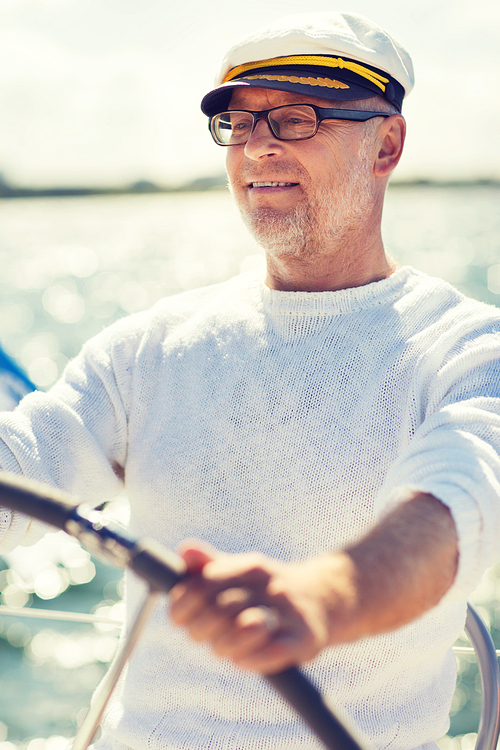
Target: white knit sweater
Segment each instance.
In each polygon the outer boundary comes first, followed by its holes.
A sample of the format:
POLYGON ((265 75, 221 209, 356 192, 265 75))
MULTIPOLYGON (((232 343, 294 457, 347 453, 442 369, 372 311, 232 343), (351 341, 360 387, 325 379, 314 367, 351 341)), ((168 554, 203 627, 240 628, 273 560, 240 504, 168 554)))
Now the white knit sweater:
MULTIPOLYGON (((272 291, 248 274, 219 285, 165 299, 150 310, 118 322, 88 343, 50 394, 31 394, 13 414, 1 415, 0 467, 60 486, 96 504, 121 489, 116 466, 123 467, 131 509, 130 535, 154 537, 172 549, 184 538, 197 536, 226 551, 256 550, 283 560, 297 560, 342 547, 363 535, 409 486, 434 494, 451 508, 460 539, 460 564, 456 582, 439 606, 417 621, 393 633, 326 650, 306 669, 323 693, 370 738, 374 747, 407 750, 427 745, 444 734, 456 673, 450 646, 462 630, 466 599, 493 560, 500 532, 500 311, 465 298, 445 283, 404 267, 384 281, 338 292, 298 293, 272 291)), ((169 625, 161 605, 119 685, 106 720, 105 748, 144 750, 287 750, 317 747, 307 730, 257 676, 240 673, 169 625)), ((14 546, 32 532, 25 517, 3 511, 4 544, 14 546)), ((142 585, 129 577, 126 597, 129 618, 134 612, 142 585)))

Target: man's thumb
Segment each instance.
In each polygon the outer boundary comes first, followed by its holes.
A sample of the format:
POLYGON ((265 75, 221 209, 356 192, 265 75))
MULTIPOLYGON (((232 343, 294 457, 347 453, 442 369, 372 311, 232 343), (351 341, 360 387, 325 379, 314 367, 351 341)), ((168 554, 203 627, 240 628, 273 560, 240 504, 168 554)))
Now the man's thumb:
POLYGON ((215 559, 217 555, 216 550, 209 545, 195 540, 189 540, 181 545, 179 552, 181 556, 186 564, 188 573, 193 574, 199 573, 207 563, 215 559))

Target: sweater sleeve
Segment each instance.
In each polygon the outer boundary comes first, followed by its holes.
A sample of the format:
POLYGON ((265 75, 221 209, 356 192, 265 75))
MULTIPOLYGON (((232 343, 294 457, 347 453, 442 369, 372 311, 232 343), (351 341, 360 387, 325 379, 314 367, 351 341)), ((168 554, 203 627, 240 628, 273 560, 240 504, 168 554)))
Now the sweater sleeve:
POLYGON ((459 566, 454 584, 445 597, 452 599, 467 598, 479 582, 485 570, 498 560, 498 542, 500 531, 500 334, 491 327, 487 330, 473 332, 455 344, 437 366, 438 341, 431 346, 425 357, 425 365, 419 372, 420 383, 415 390, 415 401, 421 413, 418 427, 409 443, 392 466, 376 499, 376 509, 381 516, 407 498, 409 489, 431 494, 443 502, 450 510, 456 526, 459 544, 459 566))
MULTIPOLYGON (((2 470, 25 476, 75 494, 83 501, 95 505, 118 494, 122 486, 122 479, 127 453, 127 432, 130 396, 133 379, 135 353, 140 338, 131 326, 120 321, 87 343, 78 357, 69 364, 59 382, 47 393, 36 392, 26 396, 14 411, 0 415, 0 466, 2 470)), ((16 512, 0 508, 0 552, 6 552, 21 544, 32 544, 49 528, 16 512)))

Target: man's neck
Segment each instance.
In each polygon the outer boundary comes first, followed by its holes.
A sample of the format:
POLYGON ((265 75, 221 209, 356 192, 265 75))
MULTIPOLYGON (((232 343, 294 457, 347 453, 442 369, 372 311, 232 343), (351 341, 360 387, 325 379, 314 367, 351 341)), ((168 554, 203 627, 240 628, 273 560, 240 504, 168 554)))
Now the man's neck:
POLYGON ((370 241, 359 242, 353 237, 340 241, 335 248, 331 247, 303 257, 299 255, 281 255, 267 254, 267 265, 266 284, 269 288, 281 291, 300 291, 311 292, 334 291, 361 286, 389 277, 396 269, 396 263, 386 256, 381 237, 377 236, 370 241))

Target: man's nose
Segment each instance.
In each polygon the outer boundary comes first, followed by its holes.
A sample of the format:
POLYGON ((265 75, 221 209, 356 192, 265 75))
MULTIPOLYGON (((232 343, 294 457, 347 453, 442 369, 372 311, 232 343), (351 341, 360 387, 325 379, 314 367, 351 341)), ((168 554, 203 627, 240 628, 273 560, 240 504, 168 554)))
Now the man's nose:
POLYGON ((266 118, 262 117, 257 119, 252 132, 245 146, 245 154, 247 157, 255 160, 263 157, 281 153, 283 150, 282 142, 275 137, 266 118))

